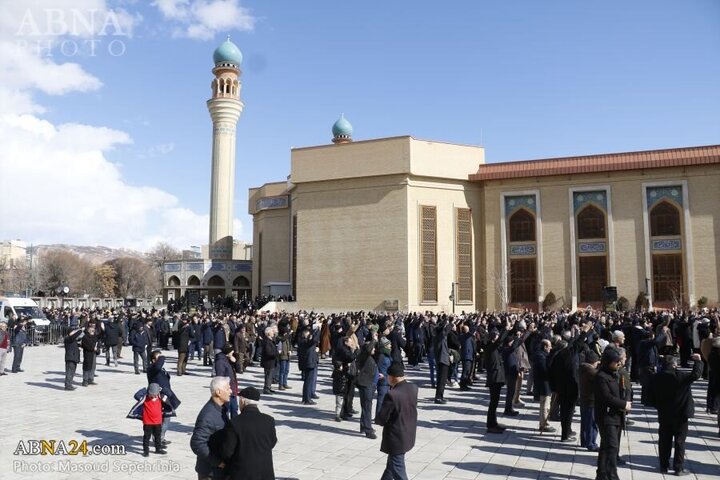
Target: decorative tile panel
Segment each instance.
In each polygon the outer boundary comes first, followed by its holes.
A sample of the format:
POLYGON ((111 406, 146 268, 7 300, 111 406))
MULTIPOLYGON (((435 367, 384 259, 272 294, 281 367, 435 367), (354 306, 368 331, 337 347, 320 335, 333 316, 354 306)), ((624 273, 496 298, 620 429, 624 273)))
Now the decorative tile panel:
POLYGON ((653 240, 651 243, 651 249, 655 251, 672 250, 681 250, 682 244, 680 239, 663 239, 661 240, 653 240))
POLYGON ((573 192, 573 198, 574 212, 577 213, 589 203, 591 203, 600 208, 605 212, 607 212, 607 193, 604 189, 599 191, 589 191, 573 192))
POLYGON ((522 195, 518 196, 505 196, 505 207, 506 215, 508 218, 519 208, 524 208, 533 213, 536 213, 536 195, 522 195))
POLYGON ((256 201, 256 211, 270 209, 288 208, 288 196, 277 196, 275 197, 265 197, 261 198, 256 201))
POLYGON ((683 206, 683 196, 682 185, 677 185, 675 186, 649 187, 646 189, 647 197, 647 204, 648 212, 657 203, 663 200, 670 200, 678 205, 683 206))
POLYGON ((165 263, 164 267, 164 271, 167 272, 180 272, 181 270, 181 264, 177 263, 165 263))
POLYGON ((510 256, 527 256, 536 254, 536 246, 533 244, 526 244, 522 245, 510 245, 510 256))
POLYGON ((204 263, 200 262, 196 262, 194 263, 187 263, 186 266, 186 271, 204 271, 204 263))
POLYGON ((581 242, 579 245, 579 253, 602 253, 606 252, 606 242, 581 242))

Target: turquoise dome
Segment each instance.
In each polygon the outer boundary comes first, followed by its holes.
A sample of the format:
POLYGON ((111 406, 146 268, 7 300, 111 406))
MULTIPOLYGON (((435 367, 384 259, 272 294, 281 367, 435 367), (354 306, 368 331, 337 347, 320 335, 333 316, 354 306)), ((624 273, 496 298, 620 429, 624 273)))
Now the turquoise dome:
POLYGON ((229 38, 224 42, 213 52, 213 59, 215 64, 226 63, 230 63, 240 67, 243 57, 241 51, 229 38))
POLYGON ((335 122, 332 128, 332 132, 335 137, 351 137, 353 132, 353 128, 349 121, 346 120, 343 114, 343 116, 335 122))

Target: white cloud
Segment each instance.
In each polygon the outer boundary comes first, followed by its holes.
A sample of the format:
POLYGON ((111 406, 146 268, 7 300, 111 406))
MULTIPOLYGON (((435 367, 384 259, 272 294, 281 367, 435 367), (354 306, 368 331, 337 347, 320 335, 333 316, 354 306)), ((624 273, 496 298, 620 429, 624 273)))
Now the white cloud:
MULTIPOLYGON (((40 92, 52 95, 94 91, 102 87, 102 81, 78 64, 54 52, 39 52, 34 49, 35 42, 57 42, 63 39, 76 40, 115 30, 128 35, 140 17, 117 9, 110 9, 104 0, 29 0, 20 2, 3 2, 3 13, 0 19, 0 111, 0 239, 21 238, 34 243, 64 243, 147 249, 160 239, 181 248, 207 243, 208 215, 198 214, 187 208, 172 194, 151 186, 130 184, 119 168, 106 157, 106 152, 131 144, 132 140, 127 133, 110 128, 74 123, 54 124, 41 117, 46 108, 35 101, 34 94, 40 92), (86 16, 84 24, 79 15, 93 9, 112 20, 92 24, 86 16), (67 23, 76 18, 78 24, 67 23)), ((169 142, 149 148, 151 153, 158 155, 171 153, 175 145, 169 142)), ((243 228, 237 221, 235 235, 240 236, 243 228)))
POLYGON ((252 31, 257 20, 246 7, 241 6, 239 0, 156 0, 154 4, 165 18, 176 22, 180 26, 176 30, 176 35, 203 40, 211 39, 219 32, 227 32, 231 30, 252 31))

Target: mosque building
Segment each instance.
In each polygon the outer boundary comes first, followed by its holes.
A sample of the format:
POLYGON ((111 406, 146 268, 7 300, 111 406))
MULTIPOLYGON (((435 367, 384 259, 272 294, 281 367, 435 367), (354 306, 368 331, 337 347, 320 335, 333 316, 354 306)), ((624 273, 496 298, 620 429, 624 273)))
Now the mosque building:
POLYGON ((274 287, 285 286, 297 301, 296 308, 333 311, 346 310, 472 311, 477 310, 599 307, 623 296, 633 308, 637 300, 656 308, 718 303, 720 279, 720 145, 485 164, 485 148, 416 139, 409 136, 353 141, 351 124, 342 116, 332 128, 332 144, 292 149, 290 174, 286 182, 269 183, 249 191, 249 212, 253 215, 254 235, 253 291, 268 294, 274 287))

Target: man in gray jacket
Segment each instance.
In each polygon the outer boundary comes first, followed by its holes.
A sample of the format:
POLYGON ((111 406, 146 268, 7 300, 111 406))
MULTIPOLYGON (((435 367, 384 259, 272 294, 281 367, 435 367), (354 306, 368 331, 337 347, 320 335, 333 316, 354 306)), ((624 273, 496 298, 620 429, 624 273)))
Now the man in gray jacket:
POLYGON ((225 466, 218 454, 223 429, 229 419, 227 406, 232 392, 230 385, 230 379, 226 377, 214 377, 210 383, 211 397, 201 410, 196 420, 190 443, 191 449, 197 456, 195 469, 198 474, 198 480, 207 480, 223 478, 222 470, 225 466))

